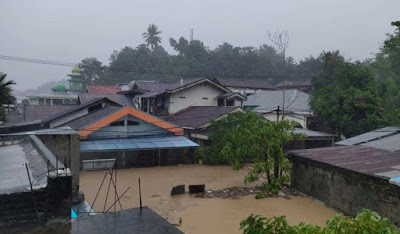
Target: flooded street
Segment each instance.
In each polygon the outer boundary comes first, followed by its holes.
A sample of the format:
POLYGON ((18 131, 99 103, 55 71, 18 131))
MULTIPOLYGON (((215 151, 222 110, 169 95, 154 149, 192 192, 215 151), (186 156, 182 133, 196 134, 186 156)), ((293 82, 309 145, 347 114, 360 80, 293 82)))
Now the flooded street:
MULTIPOLYGON (((309 199, 298 196, 293 196, 288 200, 281 197, 256 200, 252 194, 238 199, 206 198, 200 198, 188 195, 182 195, 171 197, 170 193, 173 186, 185 184, 187 192, 189 184, 206 184, 206 190, 214 190, 233 187, 245 187, 243 180, 248 171, 235 172, 228 166, 184 165, 179 166, 121 169, 117 171, 117 189, 119 196, 129 187, 131 187, 120 200, 123 209, 138 207, 139 203, 138 178, 141 177, 142 198, 143 206, 147 206, 154 210, 173 224, 177 224, 181 218, 182 223, 179 229, 186 233, 239 233, 239 223, 253 213, 269 217, 286 215, 289 224, 295 224, 301 221, 324 226, 326 220, 337 213, 309 199)), ((98 171, 94 172, 81 172, 80 188, 84 193, 87 201, 92 204, 106 171, 98 171)), ((111 184, 106 206, 105 204, 109 182, 109 176, 107 176, 93 208, 99 212, 106 210, 114 203, 114 191, 111 184)), ((248 187, 254 187, 256 184, 249 184, 248 187)), ((120 210, 119 203, 115 210, 120 210)))

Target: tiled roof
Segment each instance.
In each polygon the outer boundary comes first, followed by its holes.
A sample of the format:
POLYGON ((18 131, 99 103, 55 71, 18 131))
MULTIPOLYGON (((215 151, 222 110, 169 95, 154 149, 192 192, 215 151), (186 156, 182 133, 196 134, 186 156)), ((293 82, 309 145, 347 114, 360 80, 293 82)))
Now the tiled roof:
POLYGON ((389 151, 363 146, 340 146, 338 147, 334 147, 300 150, 288 151, 289 156, 297 157, 319 162, 333 166, 373 176, 382 177, 386 174, 393 174, 397 171, 400 176, 400 152, 396 152, 394 153, 389 151))
POLYGON ((243 88, 256 89, 260 89, 271 90, 275 89, 268 81, 264 80, 243 79, 239 79, 221 78, 216 78, 217 81, 221 84, 227 87, 243 88))
POLYGON ((217 118, 221 116, 231 112, 240 107, 236 107, 232 106, 228 107, 222 106, 193 106, 182 110, 166 118, 167 121, 181 127, 189 127, 196 128, 208 123, 217 118))
POLYGON ((98 110, 86 115, 79 118, 73 120, 62 125, 63 126, 68 126, 75 130, 78 130, 86 126, 102 119, 119 110, 123 109, 123 107, 118 107, 108 106, 106 107, 98 110))
POLYGON ((77 106, 78 105, 54 105, 50 106, 38 105, 29 105, 25 106, 25 121, 23 122, 28 122, 36 120, 40 120, 52 115, 58 114, 59 113, 73 108, 77 106))
POLYGON ((134 104, 132 102, 131 104, 129 100, 125 95, 119 94, 101 94, 85 93, 81 93, 83 94, 79 94, 79 99, 81 104, 91 101, 95 99, 102 98, 107 98, 121 105, 122 106, 130 106, 134 104))
POLYGON ((284 90, 266 90, 258 92, 247 97, 247 101, 243 102, 243 106, 256 106, 255 110, 262 112, 267 112, 275 110, 279 105, 282 110, 283 92, 285 92, 285 112, 294 112, 292 113, 301 112, 308 112, 308 113, 312 112, 309 106, 309 101, 310 95, 306 93, 299 91, 295 89, 284 90))
POLYGON ((116 94, 121 91, 122 91, 120 86, 112 85, 114 86, 108 85, 95 85, 91 84, 93 85, 88 85, 87 90, 88 88, 88 93, 95 94, 116 94))

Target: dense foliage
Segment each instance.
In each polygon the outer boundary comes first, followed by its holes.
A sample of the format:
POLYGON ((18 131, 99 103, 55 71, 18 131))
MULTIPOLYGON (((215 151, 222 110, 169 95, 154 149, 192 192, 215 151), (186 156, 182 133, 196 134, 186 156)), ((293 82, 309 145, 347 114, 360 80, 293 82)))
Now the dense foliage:
POLYGON ((334 216, 326 222, 326 227, 321 227, 303 223, 293 226, 288 224, 285 216, 271 218, 267 218, 252 214, 245 220, 240 223, 240 229, 243 229, 245 234, 250 234, 287 233, 291 234, 292 233, 327 234, 331 234, 346 233, 350 234, 375 233, 383 233, 387 234, 394 233, 400 233, 398 229, 385 218, 381 218, 378 214, 367 209, 363 209, 355 218, 347 216, 341 215, 334 216))
POLYGON ((246 169, 249 171, 245 179, 246 184, 262 179, 265 181, 262 186, 264 192, 257 195, 258 199, 264 197, 270 194, 277 194, 280 187, 290 182, 290 173, 291 165, 287 158, 284 157, 283 146, 288 143, 303 136, 300 134, 293 133, 294 128, 294 124, 287 121, 282 121, 276 124, 271 122, 266 121, 263 117, 252 111, 248 111, 241 113, 230 114, 219 122, 212 123, 211 145, 206 150, 205 155, 207 155, 206 162, 217 163, 222 161, 226 161, 231 164, 234 170, 246 169))
POLYGON ((95 58, 89 58, 85 59, 80 63, 80 67, 85 68, 84 76, 89 82, 96 83, 105 83, 109 84, 124 83, 137 79, 172 81, 182 78, 196 78, 204 76, 213 77, 221 77, 261 79, 268 80, 273 83, 277 83, 283 80, 284 72, 284 63, 286 68, 287 76, 289 80, 310 80, 312 76, 320 71, 320 58, 308 57, 298 63, 296 63, 292 57, 287 57, 283 63, 283 54, 277 51, 274 47, 265 44, 258 47, 244 46, 246 47, 237 47, 227 43, 223 43, 212 50, 198 40, 188 40, 182 36, 179 39, 169 38, 170 45, 177 53, 176 55, 168 53, 160 44, 161 40, 161 33, 156 25, 150 25, 146 32, 143 33, 144 43, 133 47, 127 46, 118 51, 114 51, 110 57, 110 65, 106 67, 101 65, 95 58), (94 67, 99 67, 98 71, 87 72, 94 67))
POLYGON ((2 73, 0 73, 0 121, 4 120, 5 116, 5 111, 3 105, 8 104, 12 104, 15 102, 15 98, 12 94, 12 90, 11 86, 16 84, 15 82, 11 80, 7 81, 6 78, 7 75, 2 73))
POLYGON ((394 34, 389 34, 387 39, 375 59, 366 61, 364 63, 347 61, 340 55, 338 51, 332 52, 325 52, 321 58, 322 66, 321 71, 313 77, 312 81, 315 91, 312 96, 311 101, 311 108, 318 114, 320 122, 324 127, 328 127, 335 133, 349 137, 373 130, 377 128, 389 125, 400 125, 400 107, 398 104, 400 100, 400 74, 398 61, 400 61, 400 22, 395 22, 391 24, 397 27, 394 34))

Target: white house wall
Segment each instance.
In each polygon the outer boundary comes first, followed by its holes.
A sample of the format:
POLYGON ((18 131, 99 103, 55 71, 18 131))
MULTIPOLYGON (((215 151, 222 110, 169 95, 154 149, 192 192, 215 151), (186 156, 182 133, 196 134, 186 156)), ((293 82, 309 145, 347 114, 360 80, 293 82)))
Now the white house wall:
POLYGON ((172 114, 187 107, 192 106, 218 106, 217 96, 226 92, 208 83, 202 83, 195 86, 188 88, 176 93, 170 94, 169 105, 169 114, 172 114))

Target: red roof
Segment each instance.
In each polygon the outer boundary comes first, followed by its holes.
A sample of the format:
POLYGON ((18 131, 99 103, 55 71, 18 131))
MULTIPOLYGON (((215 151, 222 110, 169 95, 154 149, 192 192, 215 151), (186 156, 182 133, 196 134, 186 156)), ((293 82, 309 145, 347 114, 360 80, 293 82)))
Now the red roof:
POLYGON ((115 86, 117 85, 112 86, 104 85, 88 85, 88 93, 95 94, 116 94, 121 91, 122 91, 120 86, 115 86))

